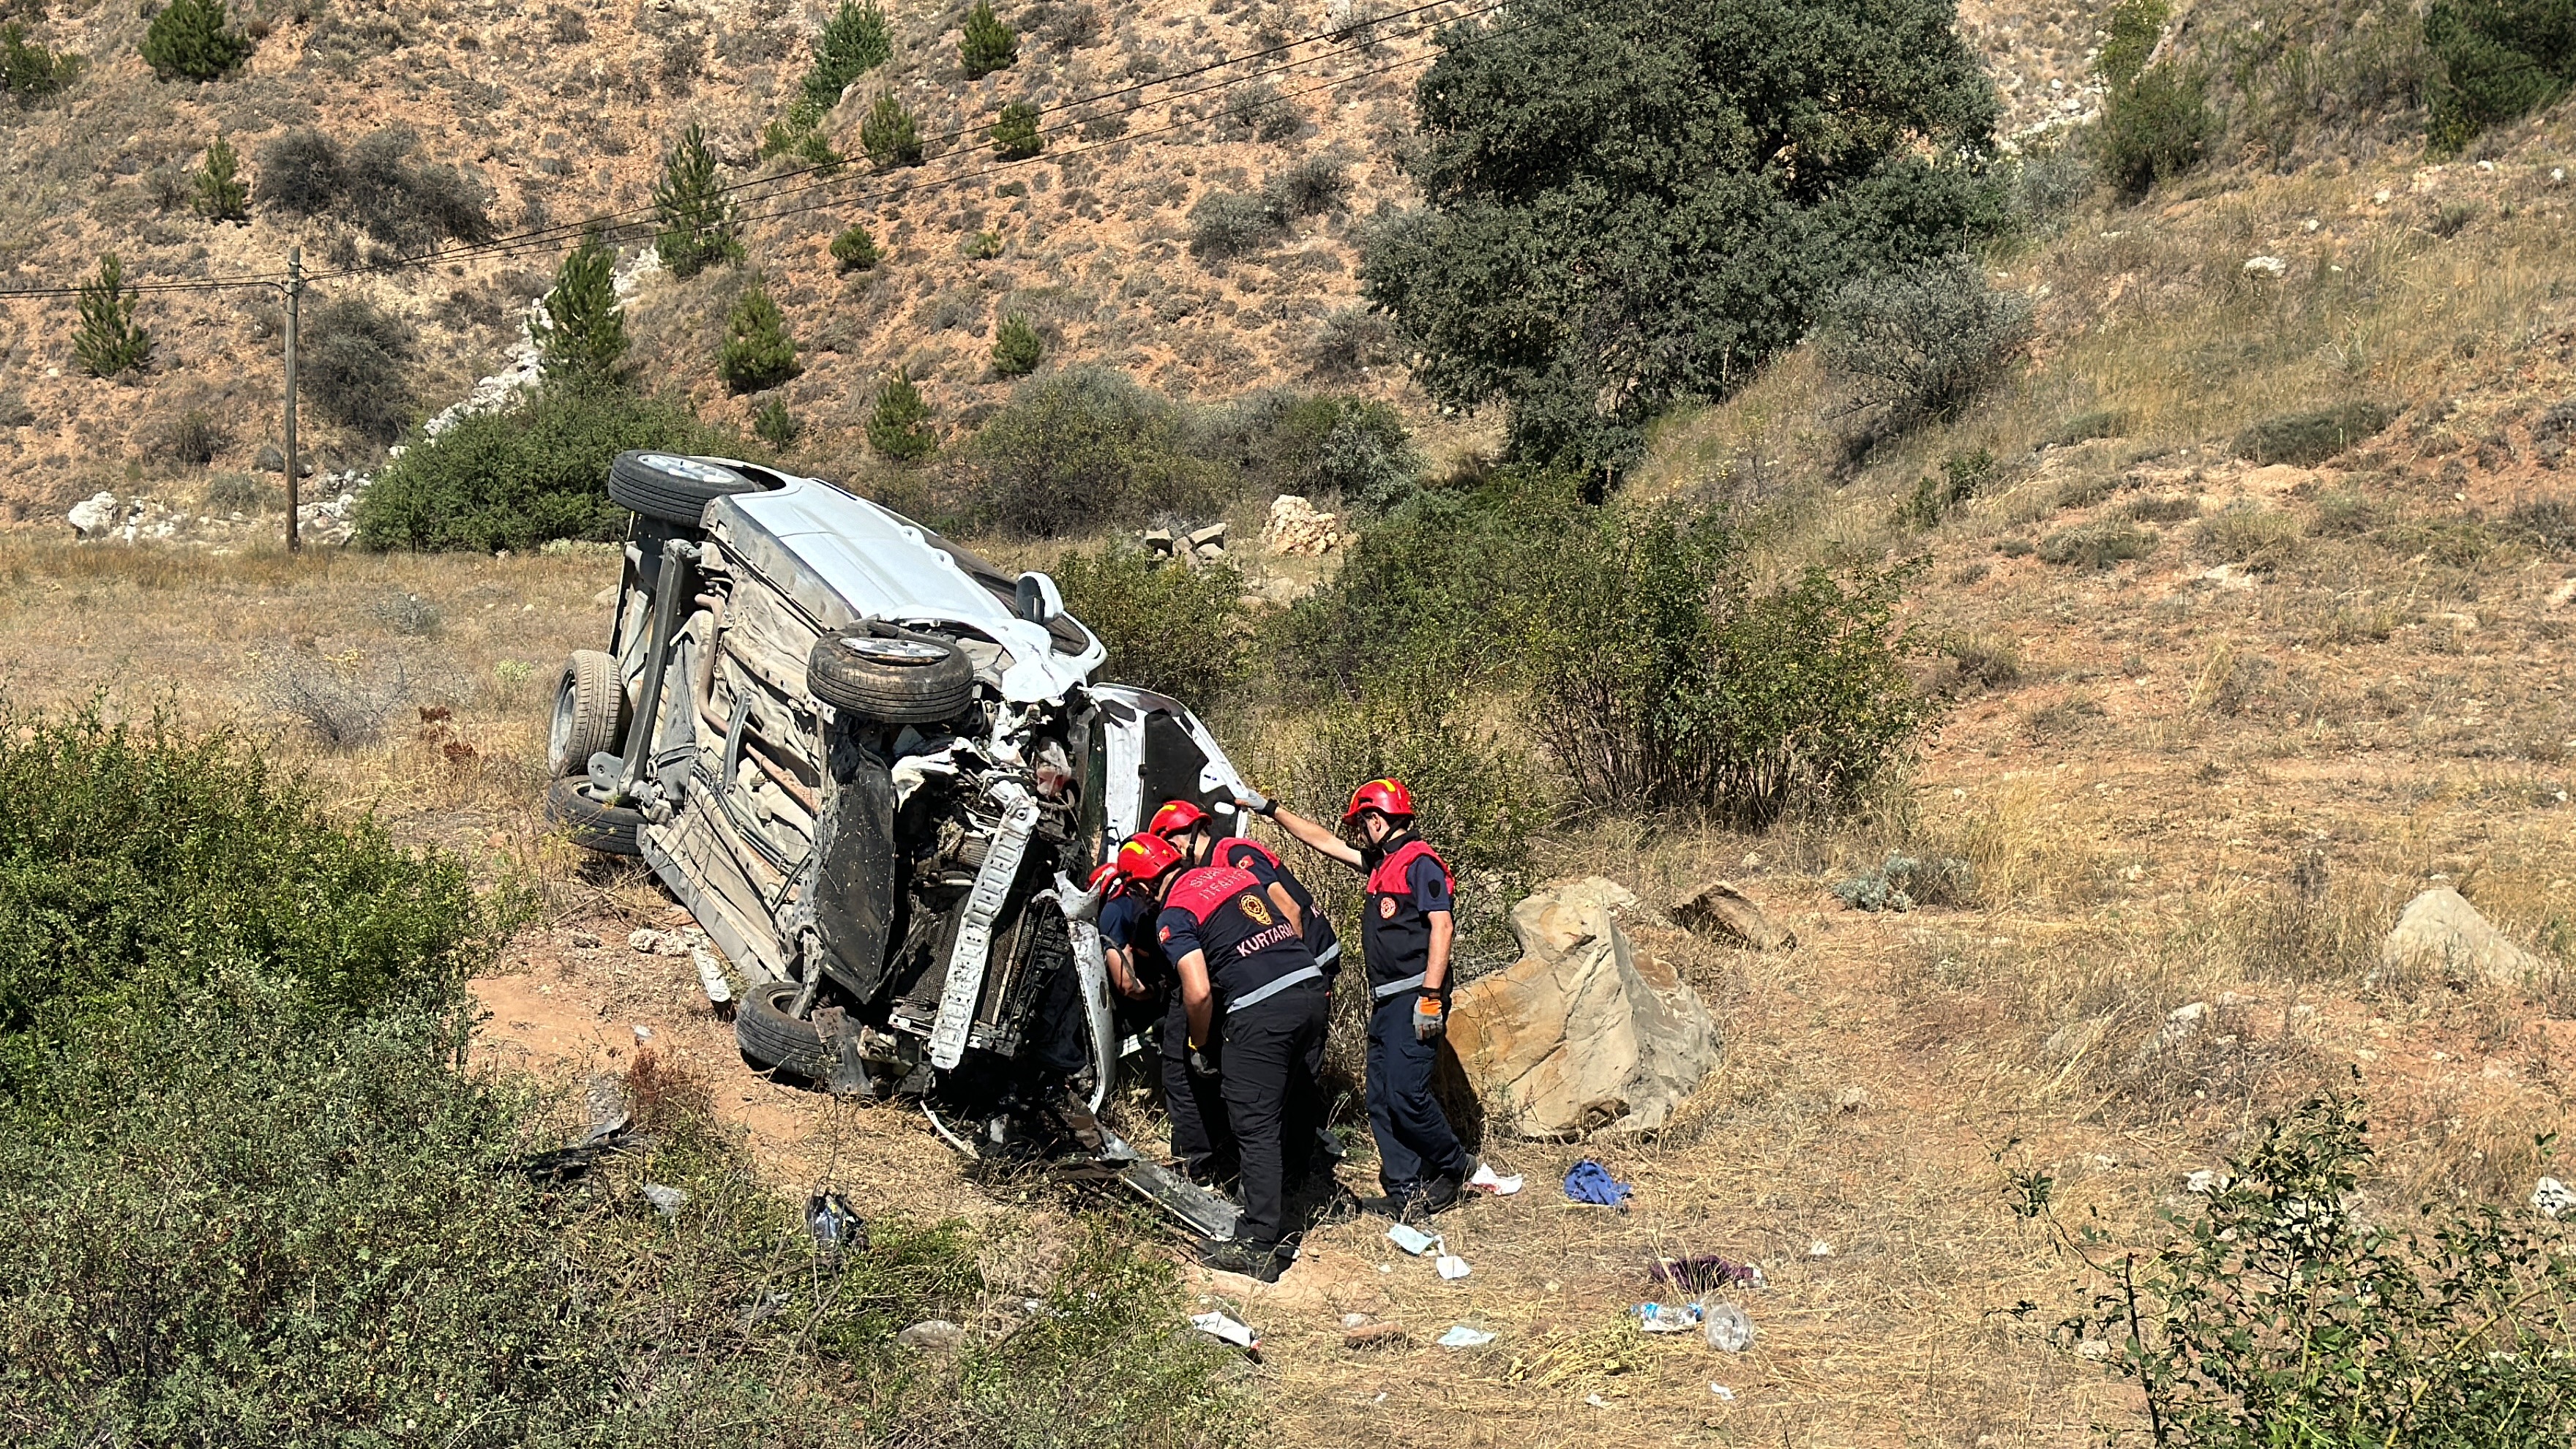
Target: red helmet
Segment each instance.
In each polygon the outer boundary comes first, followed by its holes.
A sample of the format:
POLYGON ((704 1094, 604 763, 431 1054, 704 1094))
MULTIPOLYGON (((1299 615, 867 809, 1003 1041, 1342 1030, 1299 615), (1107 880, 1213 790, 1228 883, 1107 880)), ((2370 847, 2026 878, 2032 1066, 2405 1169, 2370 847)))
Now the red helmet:
POLYGON ((1206 821, 1205 811, 1188 800, 1173 800, 1165 803, 1154 813, 1146 827, 1144 833, 1167 839, 1174 835, 1187 833, 1206 821))
POLYGON ((1129 882, 1149 886, 1185 863, 1185 857, 1179 848, 1160 836, 1141 833, 1129 838, 1117 851, 1116 862, 1120 875, 1129 882))
POLYGON ((1113 894, 1123 882, 1123 876, 1117 861, 1113 860, 1098 865, 1090 874, 1086 883, 1086 890, 1113 894))
POLYGON ((1391 779, 1377 779, 1364 784, 1355 791, 1343 817, 1346 824, 1357 819, 1363 811, 1374 809, 1388 816, 1400 819, 1410 819, 1414 812, 1409 792, 1401 782, 1391 779))

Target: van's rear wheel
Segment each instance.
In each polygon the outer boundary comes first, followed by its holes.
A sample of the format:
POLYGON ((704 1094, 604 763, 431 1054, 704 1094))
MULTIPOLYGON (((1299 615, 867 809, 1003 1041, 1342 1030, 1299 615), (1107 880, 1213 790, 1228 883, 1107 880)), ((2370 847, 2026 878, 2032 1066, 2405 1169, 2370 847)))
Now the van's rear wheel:
POLYGON ((548 765, 554 779, 583 774, 593 754, 618 751, 630 709, 613 659, 607 653, 593 649, 573 651, 558 678, 548 742, 548 765))
POLYGON ((750 990, 738 1006, 734 1022, 737 1043, 744 1056, 755 1065, 810 1080, 826 1080, 836 1055, 810 1021, 797 1019, 789 1014, 802 987, 791 981, 765 981, 750 990))
POLYGON ((555 779, 547 794, 547 817, 562 825, 577 846, 600 853, 628 856, 641 856, 640 832, 646 822, 640 810, 602 802, 594 797, 594 788, 585 776, 555 779))
POLYGON ((710 460, 648 451, 631 451, 617 455, 609 470, 608 491, 613 501, 641 516, 694 530, 699 527, 706 505, 718 497, 762 490, 766 485, 743 473, 710 460))
POLYGON ((827 634, 817 641, 808 660, 808 687, 815 696, 841 710, 869 720, 893 724, 937 723, 955 717, 973 701, 974 665, 959 647, 944 639, 878 624, 861 624, 827 634))

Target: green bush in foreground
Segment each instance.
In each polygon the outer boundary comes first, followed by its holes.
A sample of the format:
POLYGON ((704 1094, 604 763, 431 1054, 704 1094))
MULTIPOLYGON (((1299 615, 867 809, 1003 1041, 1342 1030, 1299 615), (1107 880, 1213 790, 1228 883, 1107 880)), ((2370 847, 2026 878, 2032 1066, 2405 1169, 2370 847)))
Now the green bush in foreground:
POLYGON ((2360 1104, 2325 1095, 2264 1126, 2259 1141, 2229 1163, 2161 1246, 2117 1254, 2098 1228, 2066 1232, 2047 1205, 2053 1183, 2043 1174, 2016 1175, 2016 1213, 2046 1221, 2062 1252, 2085 1267, 2094 1285, 2089 1302, 2054 1326, 2061 1347, 2094 1355, 2141 1389, 2152 1442, 2192 1449, 2407 1445, 2412 1449, 2491 1449, 2567 1442, 2576 1432, 2576 1342, 2565 1313, 2576 1288, 2576 1261, 2565 1228, 2527 1209, 2445 1201, 2365 1215, 2357 1188, 2373 1154, 2360 1104))
POLYGON ((983 527, 1034 537, 1061 536, 1077 526, 1135 525, 1162 513, 1202 506, 1216 496, 1221 471, 1185 451, 1183 414, 1173 403, 1107 366, 1086 366, 1047 374, 1021 384, 1007 407, 988 421, 960 456, 951 483, 955 510, 983 527))
POLYGON ((987 135, 1000 159, 1008 161, 1021 160, 1036 156, 1044 149, 1044 140, 1039 125, 1040 113, 1034 105, 1017 101, 1005 104, 987 135))
POLYGON ((1097 634, 1109 648, 1101 677, 1169 694, 1204 710, 1220 703, 1245 672, 1249 630, 1239 574, 1229 567, 1192 568, 1158 559, 1132 544, 1095 554, 1065 553, 1053 570, 1069 611, 1097 634))
POLYGON ((577 1182, 538 1184, 510 1167, 514 1156, 578 1135, 524 1081, 458 1068, 472 1014, 463 979, 490 958, 503 917, 475 899, 458 861, 396 849, 374 825, 326 819, 311 793, 234 744, 74 720, 0 719, 0 784, 14 792, 0 835, 0 1214, 11 1235, 0 1268, 0 1419, 24 1446, 199 1445, 691 1446, 744 1439, 832 1448, 911 1443, 1231 1444, 1251 1437, 1248 1406, 1221 1382, 1227 1351, 1177 1330, 1183 1308, 1172 1268, 1097 1222, 1080 1226, 1026 1310, 977 1269, 989 1250, 960 1224, 919 1225, 872 1204, 866 1246, 823 1251, 713 1116, 705 1087, 644 1053, 624 1084, 650 1153, 611 1158, 577 1182), (953 1361, 926 1360, 893 1344, 902 1326, 932 1315, 980 1325, 1007 1303, 1013 1331, 973 1334, 953 1361), (686 1194, 667 1219, 640 1195, 648 1181, 686 1194))
POLYGON ((626 515, 606 495, 606 469, 621 450, 656 449, 685 454, 739 455, 740 441, 721 429, 699 422, 682 402, 602 388, 548 387, 518 409, 470 416, 434 438, 421 438, 385 467, 358 504, 356 540, 372 549, 527 549, 554 538, 615 539, 625 527, 626 515))
POLYGON ((2424 38, 2441 62, 2441 73, 2429 96, 2428 139, 2436 150, 2457 150, 2484 129, 2547 108, 2576 84, 2576 0, 2435 0, 2423 13, 2424 38))

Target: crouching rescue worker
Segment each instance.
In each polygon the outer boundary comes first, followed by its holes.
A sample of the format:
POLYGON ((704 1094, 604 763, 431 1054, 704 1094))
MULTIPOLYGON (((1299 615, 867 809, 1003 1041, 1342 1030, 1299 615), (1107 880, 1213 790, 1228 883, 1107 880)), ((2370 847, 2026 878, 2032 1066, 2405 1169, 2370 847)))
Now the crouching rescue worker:
POLYGON ((1328 992, 1338 978, 1342 948, 1330 920, 1316 907, 1311 893, 1270 848, 1245 836, 1221 836, 1206 813, 1189 800, 1171 800, 1160 807, 1150 819, 1146 833, 1160 836, 1180 847, 1191 864, 1230 866, 1253 874, 1285 918, 1297 926, 1318 966, 1323 969, 1328 992))
POLYGON ((1269 801, 1242 803, 1273 820, 1300 842, 1367 875, 1361 939, 1371 993, 1366 1062, 1368 1107, 1385 1196, 1362 1205, 1391 1217, 1422 1216, 1453 1206, 1474 1166, 1432 1092, 1432 1070, 1445 1028, 1453 928, 1453 879, 1441 858, 1413 832, 1413 804, 1403 784, 1383 778, 1363 785, 1353 794, 1342 823, 1361 842, 1354 846, 1323 825, 1269 801))
POLYGON ((1240 1216, 1233 1241, 1214 1245, 1202 1257, 1208 1266, 1274 1282, 1283 1266, 1289 1145, 1312 1141, 1319 1102, 1316 1081, 1326 1037, 1328 1010, 1324 977, 1296 926, 1284 918, 1256 877, 1241 869, 1212 865, 1190 868, 1179 847, 1148 833, 1132 838, 1119 850, 1122 873, 1162 903, 1154 935, 1179 978, 1191 1073, 1214 1078, 1240 1153, 1240 1216))
POLYGON ((1112 987, 1125 999, 1152 1014, 1147 1029, 1157 1046, 1173 1155, 1186 1176, 1203 1185, 1216 1186, 1235 1178, 1239 1169, 1238 1151, 1213 1079, 1193 1075, 1188 1068, 1188 1028, 1176 974, 1161 948, 1156 927, 1161 905, 1146 885, 1133 882, 1127 873, 1132 861, 1124 849, 1100 870, 1113 873, 1098 921, 1112 987))

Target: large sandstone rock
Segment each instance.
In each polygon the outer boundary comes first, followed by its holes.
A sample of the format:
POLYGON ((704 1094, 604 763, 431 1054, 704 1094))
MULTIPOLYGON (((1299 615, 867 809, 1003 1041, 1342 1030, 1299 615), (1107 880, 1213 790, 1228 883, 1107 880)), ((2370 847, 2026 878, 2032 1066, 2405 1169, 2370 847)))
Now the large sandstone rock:
POLYGON ((1346 543, 1337 515, 1315 509, 1304 496, 1283 494, 1274 499, 1264 527, 1262 542, 1269 553, 1282 555, 1320 556, 1346 543))
POLYGON ((1558 883, 1516 905, 1510 923, 1526 954, 1513 966, 1471 982, 1455 993, 1448 1037, 1494 1128, 1530 1138, 1565 1138, 1593 1130, 1656 1131, 1717 1063, 1719 1036, 1706 1008, 1666 962, 1635 954, 1612 914, 1636 898, 1614 882, 1592 877, 1558 883))
POLYGON ((2382 965, 2397 971, 2439 972, 2446 981, 2464 985, 2486 980, 2517 985, 2542 964, 2485 919, 2463 896, 2447 885, 2421 893, 2409 903, 2381 946, 2382 965))

